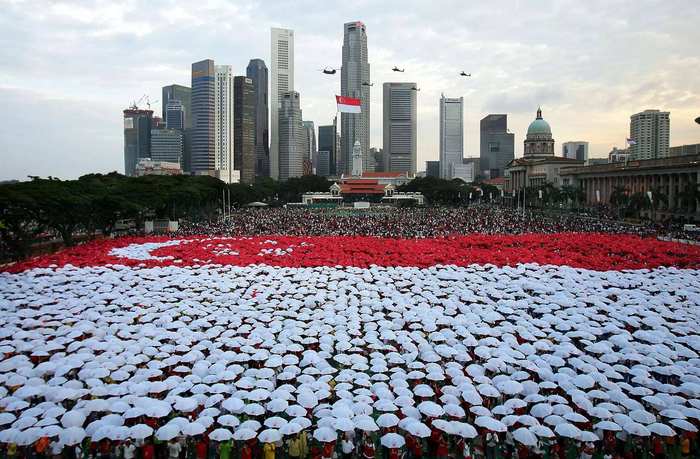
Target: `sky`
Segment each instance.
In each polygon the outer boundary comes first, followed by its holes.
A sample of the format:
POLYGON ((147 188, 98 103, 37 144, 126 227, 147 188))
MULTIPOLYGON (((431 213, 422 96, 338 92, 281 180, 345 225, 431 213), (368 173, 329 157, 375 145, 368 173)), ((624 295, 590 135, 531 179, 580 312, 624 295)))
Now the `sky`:
POLYGON ((295 30, 295 90, 300 91, 303 119, 329 125, 336 111, 334 95, 340 93, 340 77, 321 74, 322 67, 340 67, 344 23, 361 19, 366 25, 371 76, 371 146, 382 147, 382 83, 392 80, 418 83, 418 169, 424 169, 426 160, 438 160, 439 95, 465 98, 465 157, 479 155, 479 120, 489 113, 508 113, 509 129, 515 133, 516 156, 521 156, 524 135, 540 104, 553 132, 558 155, 563 141, 589 140, 591 157, 604 157, 615 146, 624 148, 631 114, 650 108, 671 111, 671 146, 700 142, 700 127, 692 121, 700 114, 700 26, 700 11, 697 0, 521 0, 458 1, 364 0, 224 1, 135 0, 103 1, 0 0, 0 180, 25 178, 29 175, 75 178, 89 172, 123 171, 123 109, 146 93, 153 102, 150 107, 160 114, 161 87, 173 83, 190 85, 190 63, 207 58, 232 66, 235 74, 243 75, 250 58, 270 59, 270 27, 285 27, 295 30), (403 74, 390 71, 394 65, 407 69, 403 74), (462 70, 472 74, 471 79, 458 76, 462 70))

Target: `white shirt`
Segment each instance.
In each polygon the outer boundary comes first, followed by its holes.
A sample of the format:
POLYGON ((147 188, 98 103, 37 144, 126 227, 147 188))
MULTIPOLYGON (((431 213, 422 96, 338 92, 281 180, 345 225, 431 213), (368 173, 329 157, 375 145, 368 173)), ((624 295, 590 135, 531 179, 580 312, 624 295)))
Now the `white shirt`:
POLYGON ((136 447, 132 442, 131 444, 125 445, 123 447, 123 455, 124 459, 134 459, 135 455, 136 447))
POLYGON ((348 441, 344 439, 343 441, 342 439, 342 450, 344 454, 348 454, 352 453, 354 449, 354 445, 352 441, 348 441))
POLYGON ((172 443, 168 444, 169 457, 172 459, 177 459, 179 456, 182 446, 180 443, 176 442, 172 443))

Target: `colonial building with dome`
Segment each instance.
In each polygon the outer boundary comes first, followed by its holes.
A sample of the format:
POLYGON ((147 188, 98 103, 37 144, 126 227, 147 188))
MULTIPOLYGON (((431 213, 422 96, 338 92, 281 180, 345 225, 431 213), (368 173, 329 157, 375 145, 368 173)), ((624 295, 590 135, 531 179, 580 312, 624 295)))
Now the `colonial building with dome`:
POLYGON ((538 108, 536 118, 529 125, 524 143, 523 157, 514 159, 505 168, 505 188, 506 192, 520 191, 524 188, 538 188, 550 182, 556 187, 561 187, 560 169, 564 167, 582 166, 584 162, 579 160, 555 156, 554 141, 550 125, 542 116, 542 109, 538 108))

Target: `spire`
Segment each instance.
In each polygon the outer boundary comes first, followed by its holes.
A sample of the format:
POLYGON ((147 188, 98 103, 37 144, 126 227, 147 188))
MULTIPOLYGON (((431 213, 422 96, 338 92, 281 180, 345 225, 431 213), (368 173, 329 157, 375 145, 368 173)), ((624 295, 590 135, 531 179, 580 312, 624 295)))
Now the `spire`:
POLYGON ((536 119, 542 119, 542 112, 541 107, 538 107, 536 119))

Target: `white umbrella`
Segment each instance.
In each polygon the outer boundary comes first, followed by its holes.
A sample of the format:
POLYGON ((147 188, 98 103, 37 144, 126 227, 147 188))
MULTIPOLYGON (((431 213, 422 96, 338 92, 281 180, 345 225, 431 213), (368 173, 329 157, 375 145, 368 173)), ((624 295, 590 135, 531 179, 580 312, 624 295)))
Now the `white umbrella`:
POLYGON ((233 438, 233 434, 228 430, 223 428, 219 428, 214 430, 209 434, 209 438, 215 441, 224 442, 222 441, 227 441, 233 438))
POLYGON ((180 427, 175 424, 169 423, 159 428, 156 432, 155 435, 158 440, 165 441, 169 441, 174 438, 180 435, 181 431, 180 427))
POLYGON ((256 437, 256 431, 251 429, 245 428, 241 428, 239 427, 233 434, 233 440, 244 441, 249 440, 256 437))
POLYGON ((399 418, 392 413, 384 413, 378 417, 376 421, 376 424, 381 427, 386 428, 396 426, 399 422, 399 418))
POLYGON ((341 418, 336 418, 333 423, 333 428, 339 431, 346 432, 354 430, 356 427, 353 421, 350 418, 345 417, 341 418))
POLYGON ((673 425, 673 426, 686 431, 691 432, 696 432, 698 431, 696 427, 691 423, 686 420, 678 419, 670 419, 669 424, 673 425))
POLYGON ((475 438, 478 434, 475 428, 469 424, 463 422, 455 421, 451 421, 451 428, 453 433, 460 436, 464 438, 475 438))
POLYGON ((524 445, 529 446, 536 446, 538 442, 536 435, 527 428, 522 427, 517 429, 513 433, 513 438, 524 445))
POLYGON ((200 423, 195 421, 196 422, 191 422, 186 425, 182 428, 182 434, 190 436, 194 436, 203 434, 207 429, 205 426, 200 423))
MULTIPOLYGON (((431 436, 431 431, 429 427, 419 421, 413 420, 413 422, 407 423, 404 429, 405 430, 412 435, 421 438, 425 438, 431 436)), ((405 419, 411 419, 410 417, 405 419)))
POLYGON ((295 422, 289 422, 281 428, 278 430, 284 435, 292 435, 296 434, 302 430, 303 430, 303 427, 299 424, 295 422))
POLYGON ((242 412, 243 408, 244 408, 245 404, 240 398, 232 397, 222 401, 221 407, 232 413, 238 413, 242 412))
POLYGON ((381 445, 391 449, 400 448, 405 445, 405 441, 404 437, 396 433, 388 433, 382 436, 380 441, 381 445))
POLYGON ((222 415, 217 418, 217 423, 223 426, 231 427, 236 428, 240 423, 239 419, 235 416, 231 415, 222 415))
POLYGON ((63 414, 61 418, 61 423, 65 428, 72 427, 82 427, 86 419, 86 415, 82 411, 76 410, 72 410, 63 414))
POLYGON ((153 429, 149 426, 145 424, 138 424, 130 427, 130 437, 133 439, 139 440, 147 438, 153 435, 153 429))
POLYGON ((313 436, 317 441, 322 442, 329 442, 337 440, 337 433, 333 429, 326 427, 321 427, 314 430, 313 436))
POLYGON ((69 427, 62 430, 59 435, 59 442, 65 445, 72 446, 77 444, 81 442, 87 436, 83 428, 77 427, 69 427))
POLYGON ((574 425, 569 423, 561 423, 556 425, 554 430, 558 435, 569 438, 575 439, 579 439, 581 435, 581 430, 574 425))
POLYGON ((530 431, 539 437, 544 438, 551 438, 555 437, 555 434, 549 427, 541 425, 530 426, 529 429, 530 431))
POLYGON ((443 408, 434 402, 430 401, 422 401, 417 407, 420 412, 426 415, 431 417, 435 417, 442 416, 444 412, 443 408))
POLYGON ((275 416, 265 419, 265 420, 263 424, 268 427, 271 428, 278 429, 282 427, 288 423, 288 421, 282 418, 277 416, 275 416))
POLYGON ((368 416, 360 416, 353 420, 355 425, 357 429, 369 432, 373 432, 380 430, 378 426, 372 418, 368 416))
POLYGON ((258 440, 263 443, 272 443, 281 440, 283 434, 279 430, 270 428, 272 429, 267 429, 263 431, 258 434, 258 440))
POLYGON ((602 421, 594 425, 594 428, 601 430, 616 431, 621 431, 622 427, 615 423, 611 421, 602 421))
POLYGON ((639 423, 635 422, 628 422, 622 426, 622 429, 630 434, 638 436, 646 437, 651 435, 651 432, 643 425, 639 423))
POLYGON ((475 424, 478 426, 494 432, 504 432, 507 430, 507 426, 500 421, 488 416, 480 416, 475 419, 475 424))

